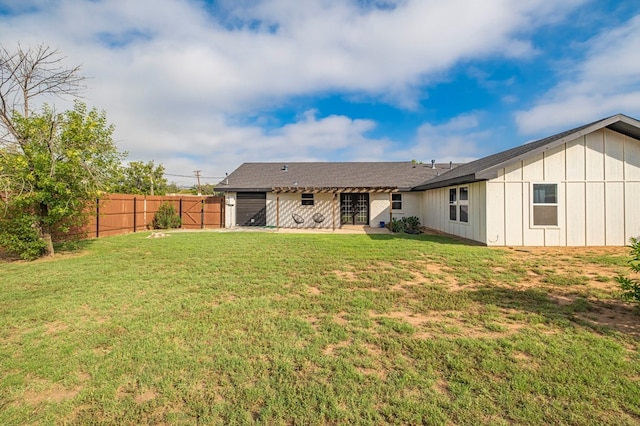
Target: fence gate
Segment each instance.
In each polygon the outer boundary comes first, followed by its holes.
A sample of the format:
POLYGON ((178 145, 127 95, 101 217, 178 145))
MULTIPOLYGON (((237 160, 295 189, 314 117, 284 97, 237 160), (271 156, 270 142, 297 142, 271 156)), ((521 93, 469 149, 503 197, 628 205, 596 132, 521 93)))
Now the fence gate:
POLYGON ((180 199, 181 209, 182 227, 188 229, 193 229, 204 228, 204 201, 201 199, 196 199, 192 200, 188 199, 180 199))

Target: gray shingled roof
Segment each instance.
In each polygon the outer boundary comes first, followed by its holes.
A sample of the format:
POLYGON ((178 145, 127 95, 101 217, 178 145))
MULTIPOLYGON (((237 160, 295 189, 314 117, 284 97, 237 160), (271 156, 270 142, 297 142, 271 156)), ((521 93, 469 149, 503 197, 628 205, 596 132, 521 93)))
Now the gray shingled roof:
POLYGON ((497 177, 497 170, 511 163, 533 156, 584 135, 605 127, 636 139, 640 139, 640 121, 622 114, 619 114, 603 119, 542 139, 529 143, 464 164, 452 170, 427 180, 414 188, 414 190, 432 189, 454 185, 486 180, 497 177))
POLYGON ((341 188, 372 188, 389 187, 407 190, 439 174, 449 170, 449 164, 436 164, 434 169, 430 164, 417 164, 410 162, 283 162, 279 163, 244 163, 224 180, 217 185, 216 190, 223 191, 267 192, 276 187, 341 188))

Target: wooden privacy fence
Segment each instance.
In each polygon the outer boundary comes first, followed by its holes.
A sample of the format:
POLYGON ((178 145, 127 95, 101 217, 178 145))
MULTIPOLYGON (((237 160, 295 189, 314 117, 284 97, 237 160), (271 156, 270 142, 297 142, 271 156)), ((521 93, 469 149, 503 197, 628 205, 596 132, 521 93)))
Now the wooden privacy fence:
POLYGON ((97 200, 95 210, 89 223, 83 230, 89 238, 121 234, 151 229, 154 216, 163 202, 167 202, 173 205, 176 212, 182 218, 182 229, 224 228, 224 197, 214 196, 190 196, 186 195, 170 196, 151 196, 137 195, 111 194, 97 200))

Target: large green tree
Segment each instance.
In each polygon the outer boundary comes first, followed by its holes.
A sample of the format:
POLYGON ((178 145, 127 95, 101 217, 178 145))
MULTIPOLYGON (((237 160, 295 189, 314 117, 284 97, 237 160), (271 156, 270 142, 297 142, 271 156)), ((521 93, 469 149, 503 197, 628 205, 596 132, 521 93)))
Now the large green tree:
POLYGON ((73 226, 82 226, 87 220, 88 208, 105 188, 105 184, 118 169, 124 154, 119 153, 112 140, 113 127, 107 124, 105 113, 94 109, 88 110, 83 103, 76 102, 74 109, 58 114, 49 107, 44 107, 42 112, 25 117, 16 112, 12 120, 18 142, 14 147, 4 149, 0 158, 0 171, 4 176, 5 192, 4 201, 6 213, 0 225, 0 244, 29 257, 44 255, 53 255, 53 234, 68 232, 73 226))
POLYGON ((117 176, 113 185, 113 192, 129 194, 160 195, 166 195, 168 188, 168 184, 164 175, 165 167, 161 164, 156 166, 152 160, 146 163, 140 161, 129 162, 128 166, 122 168, 117 176))
POLYGON ((42 96, 76 96, 84 79, 78 75, 79 68, 65 68, 60 53, 45 46, 25 50, 20 45, 14 53, 0 46, 0 191, 0 245, 27 258, 54 254, 53 235, 57 232, 64 232, 86 220, 87 207, 95 200, 121 164, 124 155, 118 152, 112 139, 113 127, 107 123, 105 113, 87 108, 84 103, 76 101, 73 109, 62 113, 47 105, 36 111, 32 109, 33 101, 42 96))

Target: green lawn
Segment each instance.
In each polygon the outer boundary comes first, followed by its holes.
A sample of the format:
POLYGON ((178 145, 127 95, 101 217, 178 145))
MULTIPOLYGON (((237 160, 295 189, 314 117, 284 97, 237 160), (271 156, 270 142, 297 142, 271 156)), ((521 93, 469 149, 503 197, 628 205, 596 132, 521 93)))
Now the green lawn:
POLYGON ((514 250, 467 246, 443 237, 418 236, 183 232, 152 240, 139 233, 84 242, 78 252, 63 253, 54 259, 28 263, 0 261, 0 424, 318 424, 638 424, 640 420, 640 316, 637 310, 616 300, 614 275, 625 270, 626 250, 514 250))

